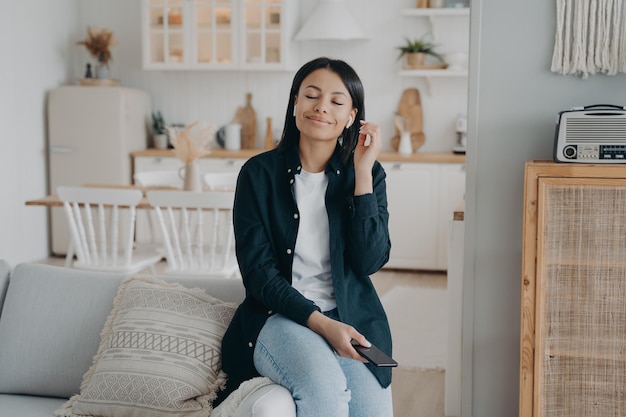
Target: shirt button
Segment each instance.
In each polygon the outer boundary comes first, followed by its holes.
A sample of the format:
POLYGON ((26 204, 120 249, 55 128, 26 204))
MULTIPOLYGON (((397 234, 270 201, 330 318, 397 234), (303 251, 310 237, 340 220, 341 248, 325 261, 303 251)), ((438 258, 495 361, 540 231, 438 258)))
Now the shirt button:
POLYGON ((340 170, 338 170, 336 171, 337 175, 340 175, 340 170))
POLYGON ((273 313, 272 309, 271 311, 270 309, 267 313, 268 315, 272 315, 273 313))
POLYGON ((298 213, 295 213, 293 216, 294 219, 298 219, 299 216, 298 213))
POLYGON ((298 165, 297 168, 298 171, 300 171, 302 167, 300 166, 302 165, 298 165))
POLYGON ((288 170, 287 168, 287 172, 290 173, 292 173, 290 172, 292 171, 290 167, 288 170))
POLYGON ((294 179, 292 179, 294 178, 290 179, 289 183, 292 184, 294 183, 294 179))
POLYGON ((248 342, 248 347, 252 348, 253 347, 253 343, 252 342, 248 342))
POLYGON ((287 254, 291 254, 292 252, 292 250, 291 249, 287 249, 286 253, 287 251, 287 254))

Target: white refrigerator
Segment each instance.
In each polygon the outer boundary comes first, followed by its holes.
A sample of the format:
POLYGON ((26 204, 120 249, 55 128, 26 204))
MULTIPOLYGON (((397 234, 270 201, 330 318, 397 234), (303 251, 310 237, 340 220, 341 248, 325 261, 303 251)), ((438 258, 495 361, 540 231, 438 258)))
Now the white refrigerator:
MULTIPOLYGON (((106 184, 128 185, 132 183, 131 152, 147 148, 150 129, 151 101, 149 94, 142 90, 120 87, 80 86, 65 86, 56 88, 49 92, 47 103, 49 156, 49 185, 51 193, 56 193, 56 188, 61 185, 106 184)), ((51 251, 55 255, 65 255, 70 239, 63 208, 52 208, 50 219, 51 251)))

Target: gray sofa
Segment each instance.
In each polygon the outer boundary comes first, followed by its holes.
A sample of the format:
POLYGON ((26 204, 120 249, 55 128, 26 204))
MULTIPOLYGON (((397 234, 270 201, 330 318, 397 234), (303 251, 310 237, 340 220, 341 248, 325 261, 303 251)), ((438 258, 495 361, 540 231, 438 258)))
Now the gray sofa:
MULTIPOLYGON (((6 262, 0 261, 0 417, 50 417, 71 395, 79 393, 82 376, 89 368, 100 343, 100 333, 111 309, 119 285, 125 277, 121 274, 92 272, 33 263, 19 264, 12 270, 6 262)), ((275 384, 271 384, 246 397, 236 411, 233 417, 264 416, 295 416, 295 407, 287 390, 275 384), (290 404, 284 405, 287 397, 290 404)), ((209 294, 225 301, 240 302, 245 294, 241 280, 186 278, 180 277, 166 279, 186 286, 203 288, 209 294)))

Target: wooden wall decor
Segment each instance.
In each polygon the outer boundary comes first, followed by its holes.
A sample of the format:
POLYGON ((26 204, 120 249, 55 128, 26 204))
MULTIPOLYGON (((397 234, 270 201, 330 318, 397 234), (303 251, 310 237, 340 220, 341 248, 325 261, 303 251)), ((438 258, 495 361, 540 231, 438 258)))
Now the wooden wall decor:
MULTIPOLYGON (((423 114, 420 93, 416 88, 408 88, 403 91, 396 114, 404 119, 404 129, 411 131, 411 139, 413 152, 416 152, 425 142, 425 135, 423 132, 423 114)), ((398 151, 401 132, 396 125, 396 134, 391 138, 390 145, 396 151, 398 151)))
POLYGON ((246 93, 246 105, 238 108, 232 123, 239 123, 241 126, 241 149, 252 149, 256 148, 257 132, 257 124, 256 113, 251 104, 252 100, 252 93, 246 93))

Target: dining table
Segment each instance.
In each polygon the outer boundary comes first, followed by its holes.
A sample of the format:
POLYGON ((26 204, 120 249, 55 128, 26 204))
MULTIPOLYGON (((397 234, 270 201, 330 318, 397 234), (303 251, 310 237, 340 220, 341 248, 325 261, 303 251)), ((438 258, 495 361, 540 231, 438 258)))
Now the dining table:
MULTIPOLYGON (((152 207, 147 198, 146 192, 150 190, 178 190, 182 191, 182 189, 170 186, 151 186, 145 187, 134 185, 108 184, 82 184, 83 187, 104 188, 129 189, 136 189, 142 191, 143 195, 140 201, 136 206, 137 209, 151 209, 152 207)), ((52 193, 41 198, 29 200, 25 201, 25 205, 30 206, 51 207, 63 207, 64 203, 61 201, 56 193, 52 193)), ((70 267, 74 255, 72 242, 70 240, 66 256, 65 266, 70 267)), ((128 208, 128 206, 120 205, 119 208, 128 208)), ((207 189, 206 189, 202 191, 212 191, 207 189)))
MULTIPOLYGON (((139 209, 150 209, 151 207, 146 196, 146 192, 149 190, 161 189, 159 190, 180 190, 179 188, 168 186, 158 186, 142 187, 135 185, 102 184, 83 184, 82 187, 103 188, 130 189, 142 190, 143 196, 136 207, 139 209)), ((63 207, 63 203, 59 198, 57 194, 53 193, 41 198, 29 200, 25 201, 25 205, 30 206, 61 207, 63 207)))

